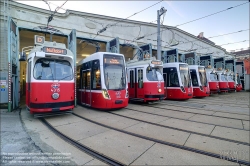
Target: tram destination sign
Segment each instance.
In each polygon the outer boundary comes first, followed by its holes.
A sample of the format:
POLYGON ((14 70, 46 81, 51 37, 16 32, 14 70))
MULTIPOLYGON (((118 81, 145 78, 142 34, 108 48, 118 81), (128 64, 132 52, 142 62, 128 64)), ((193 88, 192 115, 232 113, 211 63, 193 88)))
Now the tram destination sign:
POLYGON ((104 64, 123 64, 123 57, 121 56, 116 56, 108 55, 104 55, 104 64))
POLYGON ((158 65, 162 65, 162 61, 157 61, 153 60, 152 59, 151 64, 158 65))
POLYGON ((65 49, 56 48, 50 47, 43 47, 43 51, 46 53, 61 54, 66 55, 67 54, 67 50, 65 49))

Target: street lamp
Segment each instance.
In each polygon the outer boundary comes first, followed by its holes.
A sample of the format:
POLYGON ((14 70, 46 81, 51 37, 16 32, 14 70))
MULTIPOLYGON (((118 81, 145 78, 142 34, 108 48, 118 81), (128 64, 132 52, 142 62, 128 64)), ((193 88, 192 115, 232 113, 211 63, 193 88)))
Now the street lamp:
POLYGON ((161 45, 160 30, 160 16, 166 12, 167 10, 163 7, 159 10, 157 10, 157 59, 160 60, 161 60, 161 45))

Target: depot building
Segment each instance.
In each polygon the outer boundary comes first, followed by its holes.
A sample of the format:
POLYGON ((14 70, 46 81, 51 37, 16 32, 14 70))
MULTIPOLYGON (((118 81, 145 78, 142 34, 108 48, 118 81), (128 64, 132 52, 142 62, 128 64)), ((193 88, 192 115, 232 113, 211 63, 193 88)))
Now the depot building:
MULTIPOLYGON (((81 60, 93 53, 97 51, 108 52, 114 52, 124 54, 126 60, 131 59, 136 56, 142 56, 145 54, 157 57, 157 24, 130 20, 89 13, 68 10, 64 13, 56 13, 49 25, 49 29, 47 26, 48 19, 51 14, 50 11, 22 4, 14 1, 5 0, 1 2, 1 38, 0 66, 1 102, 0 100, 1 107, 6 107, 10 110, 17 108, 20 102, 25 96, 26 63, 19 61, 20 53, 25 51, 26 57, 34 45, 34 35, 44 36, 46 41, 54 41, 58 43, 63 43, 73 52, 74 56, 75 66, 81 60), (143 50, 143 54, 137 54, 139 46, 143 50), (111 25, 106 28, 107 25, 111 25)), ((204 37, 202 32, 198 37, 175 27, 161 25, 162 52, 169 50, 177 50, 177 54, 180 55, 195 51, 197 56, 211 54, 215 57, 219 57, 224 56, 228 58, 234 57, 224 49, 204 37)))

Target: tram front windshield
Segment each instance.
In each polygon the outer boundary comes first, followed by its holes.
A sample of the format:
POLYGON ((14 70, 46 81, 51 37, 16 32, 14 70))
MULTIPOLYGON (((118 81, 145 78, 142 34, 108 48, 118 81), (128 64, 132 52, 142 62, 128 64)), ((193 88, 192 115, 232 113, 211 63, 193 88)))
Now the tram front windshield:
POLYGON ((64 60, 54 59, 45 58, 41 58, 37 60, 35 64, 33 74, 35 79, 40 80, 72 80, 73 78, 73 71, 71 65, 68 61, 64 60))
POLYGON ((214 73, 210 73, 210 80, 213 81, 219 81, 217 79, 217 75, 214 73))
POLYGON ((225 77, 228 77, 224 74, 221 74, 221 81, 227 81, 227 78, 225 77))
POLYGON ((147 70, 146 75, 148 80, 151 81, 163 81, 163 78, 161 70, 158 68, 152 68, 151 70, 147 70))
POLYGON ((198 67, 199 76, 200 78, 201 86, 207 86, 207 82, 206 73, 204 67, 198 67))
POLYGON ((180 64, 179 68, 180 66, 180 74, 182 85, 185 87, 190 87, 190 78, 188 65, 184 64, 180 64))
POLYGON ((192 82, 193 86, 199 86, 199 83, 197 78, 197 74, 195 69, 192 69, 190 70, 192 82))
POLYGON ((122 90, 126 89, 126 78, 124 62, 124 57, 119 55, 113 55, 105 54, 103 58, 103 63, 105 82, 106 86, 108 90, 122 90))

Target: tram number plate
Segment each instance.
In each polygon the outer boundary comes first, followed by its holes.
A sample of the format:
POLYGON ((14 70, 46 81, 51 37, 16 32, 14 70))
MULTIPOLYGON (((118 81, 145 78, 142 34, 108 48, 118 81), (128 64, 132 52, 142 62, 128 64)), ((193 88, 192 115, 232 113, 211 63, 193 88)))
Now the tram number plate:
POLYGON ((124 102, 121 100, 117 100, 116 99, 115 104, 122 104, 124 102))

